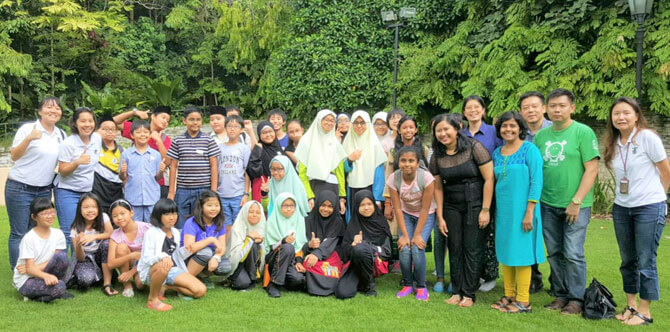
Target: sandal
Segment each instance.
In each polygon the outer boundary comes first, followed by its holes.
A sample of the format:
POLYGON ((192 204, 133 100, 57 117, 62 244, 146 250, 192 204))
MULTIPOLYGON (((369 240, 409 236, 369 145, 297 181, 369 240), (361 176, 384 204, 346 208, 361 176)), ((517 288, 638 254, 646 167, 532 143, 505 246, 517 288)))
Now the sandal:
POLYGON ((462 298, 458 295, 452 295, 452 297, 448 299, 445 300, 445 303, 453 305, 457 305, 460 303, 461 299, 462 298))
POLYGON ((510 303, 515 302, 512 299, 506 296, 502 296, 499 300, 491 305, 491 308, 502 311, 506 306, 512 304, 510 303))
POLYGON ((623 323, 627 325, 632 326, 648 325, 653 323, 653 318, 647 317, 645 316, 639 312, 635 312, 631 318, 624 322, 623 323), (629 323, 635 317, 639 318, 643 321, 637 324, 633 324, 629 323))
POLYGON ((631 318, 631 316, 638 312, 637 311, 635 308, 634 308, 630 306, 626 306, 624 309, 624 311, 619 314, 615 316, 616 319, 623 322, 630 318, 631 318), (626 318, 626 315, 629 311, 630 313, 626 318))
POLYGON ((122 295, 127 298, 131 298, 134 297, 134 292, 132 288, 128 288, 123 290, 122 295))
POLYGON ((525 305, 520 302, 516 301, 510 304, 509 304, 504 308, 504 312, 513 314, 522 313, 531 313, 533 308, 529 305, 531 304, 525 305))
POLYGON ((118 294, 118 291, 113 288, 111 284, 106 284, 108 285, 104 285, 101 290, 106 296, 114 296, 118 294))
POLYGON ((474 304, 474 300, 471 298, 467 297, 463 297, 459 303, 458 306, 462 308, 472 307, 474 304))
POLYGON ((159 302, 159 304, 155 306, 150 303, 152 302, 147 302, 147 308, 158 311, 168 311, 172 309, 172 306, 168 304, 161 302, 159 302))

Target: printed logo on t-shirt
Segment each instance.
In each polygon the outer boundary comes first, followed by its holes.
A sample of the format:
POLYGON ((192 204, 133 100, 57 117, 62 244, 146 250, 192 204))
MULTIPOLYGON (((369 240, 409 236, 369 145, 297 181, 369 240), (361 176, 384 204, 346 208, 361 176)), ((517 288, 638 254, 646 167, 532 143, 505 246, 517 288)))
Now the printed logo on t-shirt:
POLYGON ((599 149, 599 145, 597 139, 593 139, 595 140, 592 140, 592 146, 594 150, 598 151, 599 149))
POLYGON ((562 140, 564 141, 557 142, 547 141, 545 144, 545 149, 543 157, 544 160, 553 164, 557 164, 561 161, 565 160, 564 149, 568 141, 562 140))

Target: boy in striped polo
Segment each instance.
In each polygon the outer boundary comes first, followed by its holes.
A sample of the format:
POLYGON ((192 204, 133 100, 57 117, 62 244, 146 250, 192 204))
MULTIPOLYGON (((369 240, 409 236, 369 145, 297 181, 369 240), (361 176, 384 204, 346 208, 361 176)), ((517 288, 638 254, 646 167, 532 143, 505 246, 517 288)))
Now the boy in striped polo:
POLYGON ((202 124, 202 114, 196 106, 189 106, 184 110, 183 121, 187 128, 185 133, 174 138, 167 154, 168 162, 171 170, 170 175, 168 198, 174 199, 178 206, 179 221, 176 227, 181 229, 185 221, 192 213, 196 202, 202 191, 209 189, 213 191, 217 191, 218 181, 218 167, 217 160, 221 152, 213 139, 200 131, 202 124))

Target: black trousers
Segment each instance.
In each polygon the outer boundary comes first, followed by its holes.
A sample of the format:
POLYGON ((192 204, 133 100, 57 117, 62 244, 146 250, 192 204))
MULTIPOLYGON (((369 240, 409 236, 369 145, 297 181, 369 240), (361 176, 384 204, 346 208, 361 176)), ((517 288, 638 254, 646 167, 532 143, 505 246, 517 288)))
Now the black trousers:
POLYGON ((237 290, 243 290, 251 288, 257 280, 257 272, 260 267, 259 265, 259 261, 261 250, 260 244, 255 243, 252 247, 245 260, 240 262, 233 274, 228 278, 231 283, 231 288, 237 290))
POLYGON ((447 223, 449 239, 448 243, 450 266, 450 276, 454 294, 475 299, 475 294, 479 287, 479 281, 484 261, 484 250, 486 243, 488 231, 479 229, 478 217, 481 207, 469 208, 444 205, 444 217, 447 223))
POLYGON ((355 297, 360 285, 361 290, 367 290, 374 281, 374 263, 376 246, 369 242, 365 241, 353 247, 351 254, 350 263, 340 279, 336 288, 335 294, 337 298, 344 299, 355 297))
POLYGON ((305 283, 305 275, 295 270, 295 250, 292 244, 284 243, 267 255, 265 260, 266 260, 271 278, 271 282, 278 286, 283 286, 288 289, 295 290, 303 290, 305 283))

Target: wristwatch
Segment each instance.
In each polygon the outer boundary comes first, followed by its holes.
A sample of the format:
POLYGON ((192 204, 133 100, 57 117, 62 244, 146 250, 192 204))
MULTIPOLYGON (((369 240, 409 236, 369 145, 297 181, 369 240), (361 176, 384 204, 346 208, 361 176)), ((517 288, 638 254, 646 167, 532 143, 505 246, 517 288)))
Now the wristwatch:
POLYGON ((582 201, 576 198, 573 198, 571 201, 572 204, 579 206, 581 205, 582 201))

